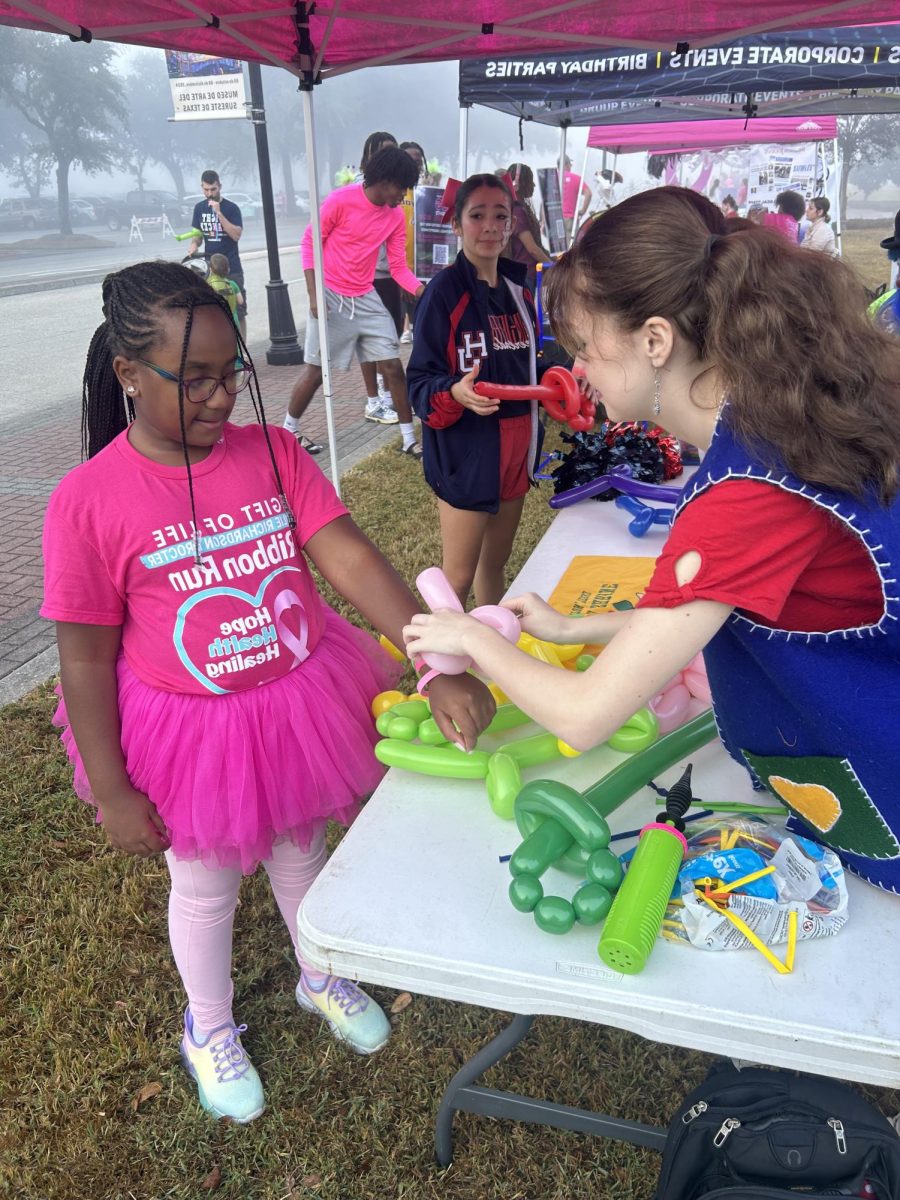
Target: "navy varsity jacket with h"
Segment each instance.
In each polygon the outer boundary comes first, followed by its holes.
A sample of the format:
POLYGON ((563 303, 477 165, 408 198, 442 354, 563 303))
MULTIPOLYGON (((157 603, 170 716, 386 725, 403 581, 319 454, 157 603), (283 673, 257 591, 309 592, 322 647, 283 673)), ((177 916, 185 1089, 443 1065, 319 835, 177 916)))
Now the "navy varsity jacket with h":
MULTIPOLYGON (((532 425, 528 464, 529 477, 532 481, 544 434, 536 401, 502 402, 498 414, 481 417, 457 403, 449 389, 473 369, 476 361, 481 361, 478 382, 517 383, 521 380, 504 377, 503 356, 493 353, 487 286, 477 278, 475 269, 461 251, 454 262, 429 282, 416 308, 414 345, 407 371, 410 403, 423 425, 423 463, 426 480, 438 497, 457 508, 497 513, 500 499, 500 420, 530 413, 532 425)), ((536 316, 531 296, 524 286, 526 270, 520 263, 499 259, 498 274, 511 293, 528 334, 530 347, 520 353, 529 355, 529 379, 535 384, 539 373, 536 362, 536 316)))

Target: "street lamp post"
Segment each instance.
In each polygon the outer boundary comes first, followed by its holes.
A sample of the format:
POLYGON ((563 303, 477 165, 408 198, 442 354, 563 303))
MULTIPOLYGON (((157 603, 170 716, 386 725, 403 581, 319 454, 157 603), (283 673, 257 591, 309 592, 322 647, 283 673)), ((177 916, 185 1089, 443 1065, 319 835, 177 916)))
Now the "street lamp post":
POLYGON ((303 353, 299 344, 286 283, 281 279, 274 203, 260 64, 251 61, 248 65, 251 102, 251 119, 255 133, 270 279, 266 286, 269 322, 270 346, 266 354, 267 362, 272 365, 289 365, 303 363, 303 353))

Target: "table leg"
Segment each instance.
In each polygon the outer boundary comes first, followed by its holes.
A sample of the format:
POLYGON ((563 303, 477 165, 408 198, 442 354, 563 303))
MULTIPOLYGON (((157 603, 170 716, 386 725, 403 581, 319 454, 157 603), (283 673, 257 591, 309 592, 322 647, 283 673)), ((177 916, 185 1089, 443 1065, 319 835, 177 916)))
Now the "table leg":
POLYGON ((570 1106, 556 1104, 540 1099, 473 1085, 476 1079, 518 1045, 529 1031, 534 1018, 528 1015, 515 1015, 509 1024, 458 1071, 446 1089, 437 1114, 435 1129, 435 1154, 440 1167, 450 1166, 453 1156, 453 1123, 455 1111, 464 1111, 487 1116, 521 1120, 563 1129, 605 1136, 662 1151, 666 1140, 666 1128, 620 1119, 570 1106))
POLYGON ((473 1082, 490 1067, 496 1064, 521 1042, 528 1032, 534 1019, 531 1015, 514 1015, 512 1021, 457 1072, 446 1089, 437 1114, 435 1132, 435 1150, 438 1163, 445 1168, 452 1162, 452 1130, 455 1111, 470 1111, 464 1103, 459 1103, 461 1091, 473 1082))

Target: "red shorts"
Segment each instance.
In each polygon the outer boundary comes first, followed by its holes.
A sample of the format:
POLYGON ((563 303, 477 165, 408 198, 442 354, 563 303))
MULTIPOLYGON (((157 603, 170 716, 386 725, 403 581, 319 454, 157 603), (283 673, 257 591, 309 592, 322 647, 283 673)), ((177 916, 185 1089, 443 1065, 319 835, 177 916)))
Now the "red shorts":
POLYGON ((532 431, 532 418, 530 414, 519 416, 500 419, 500 502, 510 501, 526 495, 530 486, 528 471, 532 431))

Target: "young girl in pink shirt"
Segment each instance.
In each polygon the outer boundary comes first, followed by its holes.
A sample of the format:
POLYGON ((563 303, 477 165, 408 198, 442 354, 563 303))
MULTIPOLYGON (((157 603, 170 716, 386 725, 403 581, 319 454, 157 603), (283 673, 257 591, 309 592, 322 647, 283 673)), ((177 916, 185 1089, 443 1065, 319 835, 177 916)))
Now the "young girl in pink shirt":
MULTIPOLYGON (((393 681, 392 665, 373 639, 341 618, 318 595, 307 558, 342 596, 397 644, 418 603, 396 572, 354 524, 329 483, 291 435, 266 425, 250 359, 225 304, 197 274, 177 264, 151 261, 109 275, 103 283, 104 321, 93 336, 85 371, 83 408, 84 462, 64 478, 50 499, 44 529, 45 593, 42 615, 57 621, 62 700, 55 719, 75 768, 75 790, 93 806, 113 846, 143 858, 164 852, 171 879, 168 934, 187 997, 182 1053, 205 1109, 243 1123, 263 1112, 263 1091, 232 1016, 231 935, 240 879, 263 863, 302 967, 295 995, 301 1008, 322 1014, 336 1036, 361 1053, 372 1053, 387 1041, 389 1024, 377 1005, 353 983, 312 970, 300 957, 295 930, 298 906, 325 860, 324 828, 330 818, 347 824, 382 772, 374 757, 370 700, 393 681), (260 424, 242 428, 228 423, 236 395, 249 386, 260 424)), ((448 737, 469 747, 494 710, 488 692, 469 676, 441 679, 430 694, 434 715, 448 737)))

